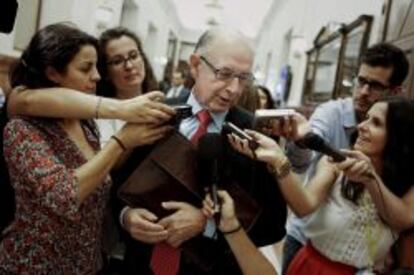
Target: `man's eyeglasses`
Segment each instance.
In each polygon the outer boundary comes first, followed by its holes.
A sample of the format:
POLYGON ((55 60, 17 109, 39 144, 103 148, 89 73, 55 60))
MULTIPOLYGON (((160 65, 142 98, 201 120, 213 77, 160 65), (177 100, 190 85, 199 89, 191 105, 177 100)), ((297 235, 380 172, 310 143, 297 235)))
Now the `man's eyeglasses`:
POLYGON ((239 80, 241 85, 247 86, 252 84, 254 82, 255 78, 253 74, 251 73, 237 73, 232 70, 228 68, 217 68, 208 61, 204 56, 200 56, 200 59, 205 62, 206 65, 214 72, 216 79, 227 82, 228 82, 232 81, 236 76, 239 80))
POLYGON ((354 78, 353 82, 355 87, 361 89, 366 85, 368 85, 369 91, 378 93, 383 94, 381 93, 386 93, 392 87, 383 84, 377 81, 371 81, 361 76, 358 76, 354 78))
POLYGON ((136 62, 141 61, 142 63, 142 57, 139 53, 138 51, 131 51, 126 58, 122 56, 117 56, 111 60, 109 60, 106 64, 110 66, 117 67, 126 66, 128 61, 133 63, 136 62))

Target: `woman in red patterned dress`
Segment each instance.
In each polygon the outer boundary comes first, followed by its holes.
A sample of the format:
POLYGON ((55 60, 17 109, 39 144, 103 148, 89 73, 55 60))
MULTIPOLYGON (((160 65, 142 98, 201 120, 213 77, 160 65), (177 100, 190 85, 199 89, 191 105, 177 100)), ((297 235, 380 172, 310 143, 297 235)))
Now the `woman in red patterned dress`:
MULTIPOLYGON (((16 209, 15 220, 3 233, 3 238, 0 244, 0 274, 95 274, 102 268, 101 247, 102 221, 110 185, 108 173, 126 149, 149 143, 165 134, 169 127, 161 127, 151 131, 142 124, 127 124, 100 150, 98 131, 92 120, 36 118, 22 117, 10 120, 4 131, 4 152, 12 182, 16 195, 16 209)), ((12 87, 23 86, 33 89, 51 87, 65 87, 92 94, 100 77, 96 68, 97 58, 97 43, 95 38, 73 27, 62 24, 53 24, 37 32, 24 52, 11 76, 12 87)))

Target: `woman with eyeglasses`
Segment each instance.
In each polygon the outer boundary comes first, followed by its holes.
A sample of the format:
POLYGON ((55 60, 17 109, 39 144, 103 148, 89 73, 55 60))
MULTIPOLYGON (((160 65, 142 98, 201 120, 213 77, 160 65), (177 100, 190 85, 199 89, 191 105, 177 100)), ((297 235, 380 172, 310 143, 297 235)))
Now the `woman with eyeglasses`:
MULTIPOLYGON (((148 59, 143 51, 141 43, 139 39, 134 33, 127 29, 122 27, 109 29, 102 33, 99 40, 99 45, 100 53, 98 63, 98 68, 102 75, 102 80, 98 83, 97 94, 104 97, 113 98, 124 100, 132 99, 157 89, 157 83, 148 59)), ((112 199, 108 207, 109 208, 105 225, 104 245, 109 261, 123 256, 123 247, 119 239, 119 236, 115 220, 118 217, 113 217, 112 212, 116 215, 120 212, 122 207, 117 199, 112 199)), ((127 122, 117 119, 107 119, 105 120, 97 120, 101 135, 101 141, 104 145, 116 131, 121 128, 127 122)), ((116 198, 116 188, 125 180, 122 169, 111 174, 115 182, 112 198, 116 198)), ((156 123, 150 126, 152 131, 162 127, 160 123, 156 123)), ((134 213, 138 218, 143 219, 139 209, 134 209, 134 213)), ((161 123, 166 120, 160 120, 161 123)), ((119 164, 118 167, 123 168, 119 164)))
MULTIPOLYGON (((101 34, 99 41, 100 55, 99 54, 98 68, 102 76, 102 80, 98 84, 97 94, 106 97, 119 99, 121 100, 130 99, 157 89, 157 83, 153 73, 152 69, 144 52, 140 41, 136 35, 127 29, 122 27, 119 27, 107 30, 101 34)), ((98 124, 101 132, 101 140, 104 144, 113 133, 123 125, 126 121, 116 120, 98 120, 98 124)))
MULTIPOLYGON (((344 162, 336 163, 324 156, 320 161, 315 174, 305 190, 296 176, 290 171, 290 164, 284 153, 275 141, 257 132, 245 130, 260 144, 254 155, 258 160, 266 162, 274 175, 292 211, 300 217, 309 216, 310 220, 305 229, 309 241, 307 245, 301 249, 289 266, 286 274, 338 274, 354 274, 358 272, 368 272, 362 274, 384 273, 386 257, 392 245, 397 239, 399 232, 414 226, 414 177, 411 160, 414 156, 414 102, 401 98, 381 99, 370 108, 365 119, 358 126, 358 138, 353 149, 343 151, 348 156, 344 162)), ((230 242, 230 246, 237 250, 235 254, 242 266, 249 268, 240 252, 242 248, 234 242, 246 239, 235 216, 227 213, 227 221, 222 219, 219 228, 232 234, 225 238, 230 242)), ((235 149, 253 158, 248 142, 233 135, 228 138, 235 149)), ((304 126, 307 122, 301 115, 295 115, 296 121, 304 126)), ((211 203, 207 200, 205 204, 205 212, 211 214, 211 203)), ((231 200, 224 198, 224 203, 231 204, 231 200)), ((230 209, 225 204, 223 208, 230 209)))

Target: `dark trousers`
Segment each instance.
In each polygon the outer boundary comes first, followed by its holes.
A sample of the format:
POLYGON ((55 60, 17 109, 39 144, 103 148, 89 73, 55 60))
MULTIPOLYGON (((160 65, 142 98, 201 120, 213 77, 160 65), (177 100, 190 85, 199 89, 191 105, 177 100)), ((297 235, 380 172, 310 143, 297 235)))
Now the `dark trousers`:
POLYGON ((297 240, 293 237, 287 234, 285 238, 283 249, 282 262, 282 275, 285 275, 289 266, 289 265, 294 258, 298 252, 303 246, 302 243, 297 240))

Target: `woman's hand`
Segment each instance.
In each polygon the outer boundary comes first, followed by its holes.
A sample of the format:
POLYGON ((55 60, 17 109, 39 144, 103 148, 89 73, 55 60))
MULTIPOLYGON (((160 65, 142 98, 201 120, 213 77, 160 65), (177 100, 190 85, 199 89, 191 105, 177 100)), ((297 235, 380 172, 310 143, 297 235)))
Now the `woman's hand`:
MULTIPOLYGON (((218 196, 221 202, 220 213, 220 222, 218 226, 219 230, 223 232, 229 232, 239 227, 240 225, 235 213, 235 209, 233 200, 227 192, 228 191, 220 190, 218 192, 218 196)), ((214 210, 214 204, 212 200, 210 195, 208 194, 203 202, 203 207, 202 211, 205 216, 209 218, 213 217, 216 214, 214 210)))
POLYGON ((348 179, 352 181, 364 184, 368 184, 372 183, 374 178, 376 174, 375 169, 372 163, 370 158, 363 153, 359 151, 349 150, 340 150, 347 155, 347 159, 344 161, 336 164, 337 169, 341 170, 348 179))
POLYGON ((153 91, 127 100, 120 101, 120 119, 130 122, 141 123, 162 123, 167 121, 171 119, 174 114, 175 116, 175 110, 171 107, 161 102, 164 100, 165 96, 162 92, 157 91, 153 91))
POLYGON ((264 133, 274 136, 280 136, 290 140, 296 141, 304 137, 308 133, 312 131, 310 125, 305 116, 295 111, 293 114, 285 117, 273 119, 269 125, 269 126, 262 129, 264 133))
POLYGON ((131 149, 138 146, 146 145, 151 144, 165 136, 169 132, 173 130, 173 127, 170 125, 164 125, 160 126, 155 124, 145 124, 127 123, 116 135, 127 149, 131 149))
POLYGON ((239 152, 248 156, 255 159, 271 164, 276 162, 282 158, 285 158, 284 154, 282 150, 279 146, 276 141, 266 136, 255 131, 249 130, 245 130, 246 133, 250 135, 259 146, 254 152, 249 146, 249 142, 240 138, 234 134, 228 135, 228 139, 233 148, 239 152))

